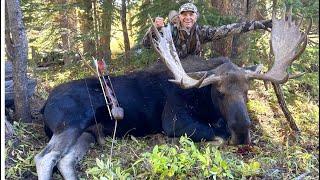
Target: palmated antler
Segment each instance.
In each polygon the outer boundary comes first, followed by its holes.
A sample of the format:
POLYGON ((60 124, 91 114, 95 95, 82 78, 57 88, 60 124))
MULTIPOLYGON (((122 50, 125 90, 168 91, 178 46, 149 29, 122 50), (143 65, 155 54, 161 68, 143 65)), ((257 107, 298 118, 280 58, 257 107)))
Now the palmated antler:
POLYGON ((281 19, 277 19, 274 10, 272 17, 272 23, 271 40, 273 53, 275 58, 274 63, 272 67, 268 72, 264 74, 254 73, 248 73, 246 78, 253 79, 258 79, 268 81, 279 84, 285 83, 290 77, 295 77, 288 74, 287 69, 293 62, 296 59, 300 56, 305 49, 307 44, 307 35, 310 30, 311 26, 311 21, 308 28, 305 33, 300 31, 299 27, 301 23, 298 26, 292 19, 292 8, 290 8, 287 19, 285 14, 286 14, 284 9, 284 14, 281 19))
MULTIPOLYGON (((173 73, 174 77, 174 79, 170 79, 169 81, 170 81, 177 84, 182 88, 186 89, 194 87, 199 87, 199 86, 203 80, 205 78, 206 74, 202 75, 204 76, 198 80, 194 79, 187 75, 187 74, 183 68, 177 53, 173 42, 172 37, 171 31, 169 26, 165 27, 164 28, 163 26, 161 30, 162 34, 160 34, 158 30, 153 23, 152 23, 152 27, 151 27, 156 37, 152 37, 151 33, 149 34, 150 40, 151 38, 152 43, 151 43, 153 47, 160 56, 162 60, 169 70, 173 73)), ((152 20, 150 16, 149 17, 150 21, 152 22, 152 20)))

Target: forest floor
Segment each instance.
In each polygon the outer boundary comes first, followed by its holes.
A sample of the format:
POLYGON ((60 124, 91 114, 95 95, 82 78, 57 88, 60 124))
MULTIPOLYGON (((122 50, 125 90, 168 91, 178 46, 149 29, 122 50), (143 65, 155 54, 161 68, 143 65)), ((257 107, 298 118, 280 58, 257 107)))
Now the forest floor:
MULTIPOLYGON (((112 163, 108 162, 112 138, 106 136, 106 144, 102 146, 97 144, 92 145, 88 153, 76 168, 79 173, 80 179, 199 179, 246 179, 319 179, 319 106, 313 101, 303 96, 290 97, 287 104, 301 131, 299 135, 292 132, 277 102, 272 89, 266 90, 262 82, 254 82, 249 93, 248 109, 253 124, 251 129, 252 145, 248 146, 238 146, 216 145, 212 142, 206 142, 194 143, 186 137, 178 138, 169 138, 161 134, 157 134, 142 138, 128 136, 122 139, 116 139, 112 163)), ((48 140, 43 131, 43 118, 39 111, 44 103, 45 96, 42 90, 47 88, 43 83, 31 100, 32 114, 35 123, 22 123, 17 121, 13 122, 15 134, 10 139, 6 139, 6 170, 5 175, 6 179, 37 179, 34 158, 46 144, 48 140)), ((53 179, 62 179, 59 173, 55 171, 53 179)))

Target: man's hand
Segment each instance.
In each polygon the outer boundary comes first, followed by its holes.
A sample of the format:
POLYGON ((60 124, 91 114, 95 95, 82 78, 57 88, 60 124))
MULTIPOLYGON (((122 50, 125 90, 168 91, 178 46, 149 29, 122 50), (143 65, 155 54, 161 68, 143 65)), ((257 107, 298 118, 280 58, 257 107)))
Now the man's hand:
POLYGON ((262 21, 263 25, 267 28, 272 28, 272 20, 266 20, 262 21))
POLYGON ((156 17, 154 23, 157 29, 158 27, 158 29, 164 27, 164 19, 161 17, 156 17))
MULTIPOLYGON (((251 26, 252 29, 251 30, 254 29, 263 29, 269 31, 268 27, 269 28, 272 28, 272 20, 264 20, 260 21, 254 21, 253 24, 255 26, 251 26)), ((248 29, 250 30, 250 28, 248 29)))

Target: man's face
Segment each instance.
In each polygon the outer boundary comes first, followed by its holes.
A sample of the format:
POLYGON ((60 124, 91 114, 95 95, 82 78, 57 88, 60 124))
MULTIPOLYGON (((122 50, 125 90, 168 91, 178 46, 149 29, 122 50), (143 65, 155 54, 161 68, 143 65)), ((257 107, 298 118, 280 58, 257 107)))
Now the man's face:
POLYGON ((191 11, 186 11, 182 12, 179 16, 180 22, 181 22, 181 26, 187 29, 189 29, 193 26, 197 19, 197 14, 191 11))
POLYGON ((179 16, 178 15, 172 18, 172 23, 174 24, 178 24, 179 22, 179 16))
POLYGON ((161 17, 156 17, 155 20, 155 25, 158 29, 158 27, 163 27, 164 25, 164 19, 161 17))

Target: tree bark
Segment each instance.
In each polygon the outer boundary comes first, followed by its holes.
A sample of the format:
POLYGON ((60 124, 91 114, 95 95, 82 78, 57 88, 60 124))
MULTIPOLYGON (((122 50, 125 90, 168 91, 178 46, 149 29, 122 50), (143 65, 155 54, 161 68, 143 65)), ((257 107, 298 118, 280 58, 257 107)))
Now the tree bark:
MULTIPOLYGON (((216 8, 218 12, 222 15, 234 16, 239 18, 238 21, 240 22, 255 18, 253 14, 255 13, 256 0, 246 0, 242 1, 234 0, 228 0, 224 1, 216 0, 211 0, 212 6, 216 8)), ((212 43, 212 50, 217 54, 219 55, 231 57, 233 59, 237 59, 239 55, 242 51, 243 53, 247 47, 246 42, 243 40, 247 38, 246 36, 248 35, 240 34, 242 35, 235 35, 216 41, 212 43)))
POLYGON ((69 35, 68 37, 70 45, 69 51, 70 49, 69 54, 68 52, 71 62, 74 61, 79 60, 74 57, 75 53, 79 51, 79 49, 77 45, 76 38, 74 37, 76 37, 78 33, 77 31, 78 19, 76 9, 72 7, 73 5, 73 4, 77 3, 77 0, 67 0, 69 1, 68 3, 72 6, 68 7, 67 14, 69 15, 67 16, 68 20, 68 23, 69 35))
POLYGON ((98 56, 99 52, 98 53, 99 43, 99 34, 98 36, 99 28, 98 22, 97 7, 96 5, 97 1, 95 0, 93 0, 93 12, 94 24, 94 28, 95 44, 95 55, 98 56))
MULTIPOLYGON (((129 18, 128 26, 128 30, 130 34, 130 36, 133 36, 133 32, 134 34, 133 30, 132 17, 132 12, 129 8, 128 13, 128 20, 129 18)), ((131 0, 127 0, 127 3, 130 8, 130 6, 131 0)))
POLYGON ((130 47, 130 43, 129 39, 127 26, 126 21, 127 23, 126 12, 126 0, 122 0, 121 11, 121 21, 123 33, 124 40, 125 56, 125 60, 127 64, 130 58, 129 55, 130 47))
POLYGON ((6 15, 8 25, 6 29, 6 39, 7 55, 8 59, 13 62, 13 73, 14 89, 15 115, 17 119, 26 122, 31 122, 31 117, 29 100, 27 92, 27 66, 28 44, 25 29, 22 19, 22 13, 19 0, 11 0, 6 2, 6 15))
POLYGON ((83 54, 84 54, 91 58, 91 56, 96 56, 96 49, 94 40, 93 40, 90 38, 93 34, 94 31, 91 30, 94 29, 93 20, 92 5, 91 1, 85 0, 80 0, 81 8, 83 11, 82 13, 81 11, 79 15, 80 19, 80 29, 82 34, 85 38, 82 40, 83 48, 83 54))
POLYGON ((272 83, 274 89, 278 100, 278 102, 287 120, 289 124, 290 128, 296 132, 300 132, 300 131, 293 118, 288 108, 287 107, 283 93, 283 92, 280 85, 275 83, 272 83))
POLYGON ((71 59, 68 54, 70 50, 69 32, 68 17, 68 11, 64 8, 62 8, 63 7, 66 5, 67 1, 68 0, 57 0, 57 2, 61 7, 60 11, 59 9, 59 18, 58 18, 61 31, 61 33, 60 31, 62 43, 63 55, 63 60, 65 65, 67 65, 71 64, 71 59))
MULTIPOLYGON (((211 43, 211 48, 213 52, 214 56, 230 56, 231 52, 232 42, 232 36, 230 36, 223 39, 217 40, 211 43)), ((211 0, 211 2, 212 6, 216 8, 216 9, 220 14, 221 15, 230 15, 228 11, 232 11, 231 7, 230 0, 221 1, 219 0, 211 0)))
POLYGON ((101 21, 102 26, 100 32, 102 34, 99 41, 100 45, 99 50, 98 48, 99 56, 98 54, 99 59, 105 58, 103 59, 108 60, 112 59, 111 58, 111 50, 110 46, 111 36, 111 28, 112 24, 113 8, 114 10, 113 4, 113 0, 106 0, 103 2, 102 9, 102 23, 101 21))
POLYGON ((12 124, 7 120, 7 116, 5 116, 5 140, 6 142, 10 139, 15 135, 15 132, 12 124))

